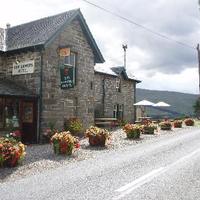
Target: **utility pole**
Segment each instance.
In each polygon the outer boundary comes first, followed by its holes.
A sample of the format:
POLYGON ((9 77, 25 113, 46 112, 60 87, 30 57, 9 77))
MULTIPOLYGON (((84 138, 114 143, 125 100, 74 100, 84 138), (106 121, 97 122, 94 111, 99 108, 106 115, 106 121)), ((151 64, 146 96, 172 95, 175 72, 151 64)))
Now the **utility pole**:
POLYGON ((199 96, 200 94, 200 49, 199 44, 197 44, 197 48, 195 49, 197 49, 198 57, 198 66, 199 80, 199 96))
POLYGON ((127 44, 123 44, 122 47, 124 50, 124 67, 126 71, 126 56, 127 44))

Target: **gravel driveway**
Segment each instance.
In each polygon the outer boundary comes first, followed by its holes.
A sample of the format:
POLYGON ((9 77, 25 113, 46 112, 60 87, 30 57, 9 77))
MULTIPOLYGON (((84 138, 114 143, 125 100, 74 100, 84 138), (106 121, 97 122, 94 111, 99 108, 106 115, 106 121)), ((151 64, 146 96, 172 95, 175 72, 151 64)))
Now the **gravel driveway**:
MULTIPOLYGON (((112 140, 110 144, 106 147, 90 147, 87 139, 81 139, 80 144, 81 144, 81 148, 75 152, 74 152, 72 156, 58 156, 53 153, 53 149, 50 144, 38 145, 31 145, 27 146, 26 151, 27 154, 22 164, 14 168, 0 168, 0 183, 7 181, 13 181, 31 175, 43 172, 43 171, 48 169, 57 168, 61 166, 66 165, 72 162, 75 162, 95 157, 96 155, 108 152, 109 151, 115 151, 120 148, 124 148, 128 145, 136 145, 140 143, 146 142, 164 135, 172 134, 181 132, 182 129, 174 129, 174 131, 160 131, 153 135, 141 135, 141 138, 137 140, 133 140, 127 139, 125 133, 121 129, 117 129, 112 131, 112 140)), ((184 129, 190 129, 192 128, 186 127, 184 129)))

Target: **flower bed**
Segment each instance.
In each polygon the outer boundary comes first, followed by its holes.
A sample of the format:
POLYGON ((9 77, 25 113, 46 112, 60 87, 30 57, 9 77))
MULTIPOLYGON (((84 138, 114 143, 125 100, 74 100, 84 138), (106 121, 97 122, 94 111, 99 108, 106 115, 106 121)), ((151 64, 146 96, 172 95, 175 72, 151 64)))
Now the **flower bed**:
POLYGON ((88 137, 89 139, 89 144, 92 146, 105 146, 111 137, 111 135, 108 130, 100 128, 93 126, 90 127, 90 128, 85 131, 85 137, 88 137))
POLYGON ((20 142, 19 142, 13 138, 7 138, 1 137, 0 140, 0 167, 14 167, 22 161, 25 155, 25 146, 20 142))
POLYGON ((182 120, 176 120, 173 122, 174 128, 182 128, 182 120))
POLYGON ((54 153, 56 154, 71 155, 75 149, 78 149, 80 147, 79 140, 73 136, 71 134, 68 130, 67 132, 65 132, 55 133, 51 138, 51 142, 53 145, 54 153))
POLYGON ((186 119, 185 118, 184 122, 186 126, 194 126, 194 120, 190 118, 186 119))
POLYGON ((142 129, 143 128, 139 125, 133 124, 126 124, 123 128, 123 129, 127 136, 127 138, 133 139, 137 139, 140 138, 140 133, 142 129))
POLYGON ((163 130, 171 130, 172 129, 172 125, 170 121, 164 121, 159 124, 159 125, 162 131, 163 130))

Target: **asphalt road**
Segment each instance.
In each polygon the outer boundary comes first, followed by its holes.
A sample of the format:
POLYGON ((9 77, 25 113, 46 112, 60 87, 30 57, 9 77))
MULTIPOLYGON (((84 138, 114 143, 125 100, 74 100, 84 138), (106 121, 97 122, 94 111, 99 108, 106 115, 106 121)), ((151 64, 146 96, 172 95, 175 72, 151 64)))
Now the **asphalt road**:
POLYGON ((27 200, 31 199, 38 200, 82 200, 87 199, 96 200, 116 200, 120 199, 133 200, 200 200, 200 129, 195 128, 188 130, 184 130, 178 133, 160 137, 147 142, 132 146, 127 147, 123 149, 100 154, 95 158, 70 164, 64 167, 48 171, 13 182, 7 182, 0 185, 0 200, 27 200))

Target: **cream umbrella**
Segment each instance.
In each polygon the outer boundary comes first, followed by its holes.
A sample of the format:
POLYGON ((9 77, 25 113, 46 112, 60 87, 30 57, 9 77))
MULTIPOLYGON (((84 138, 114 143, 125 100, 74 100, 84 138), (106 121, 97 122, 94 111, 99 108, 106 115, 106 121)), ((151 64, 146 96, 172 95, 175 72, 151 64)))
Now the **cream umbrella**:
POLYGON ((172 106, 164 102, 159 102, 153 105, 155 107, 168 107, 172 106))
POLYGON ((152 106, 154 105, 154 103, 150 101, 146 100, 141 100, 143 101, 140 101, 134 104, 134 106, 140 106, 142 118, 143 117, 145 116, 145 107, 152 106))

